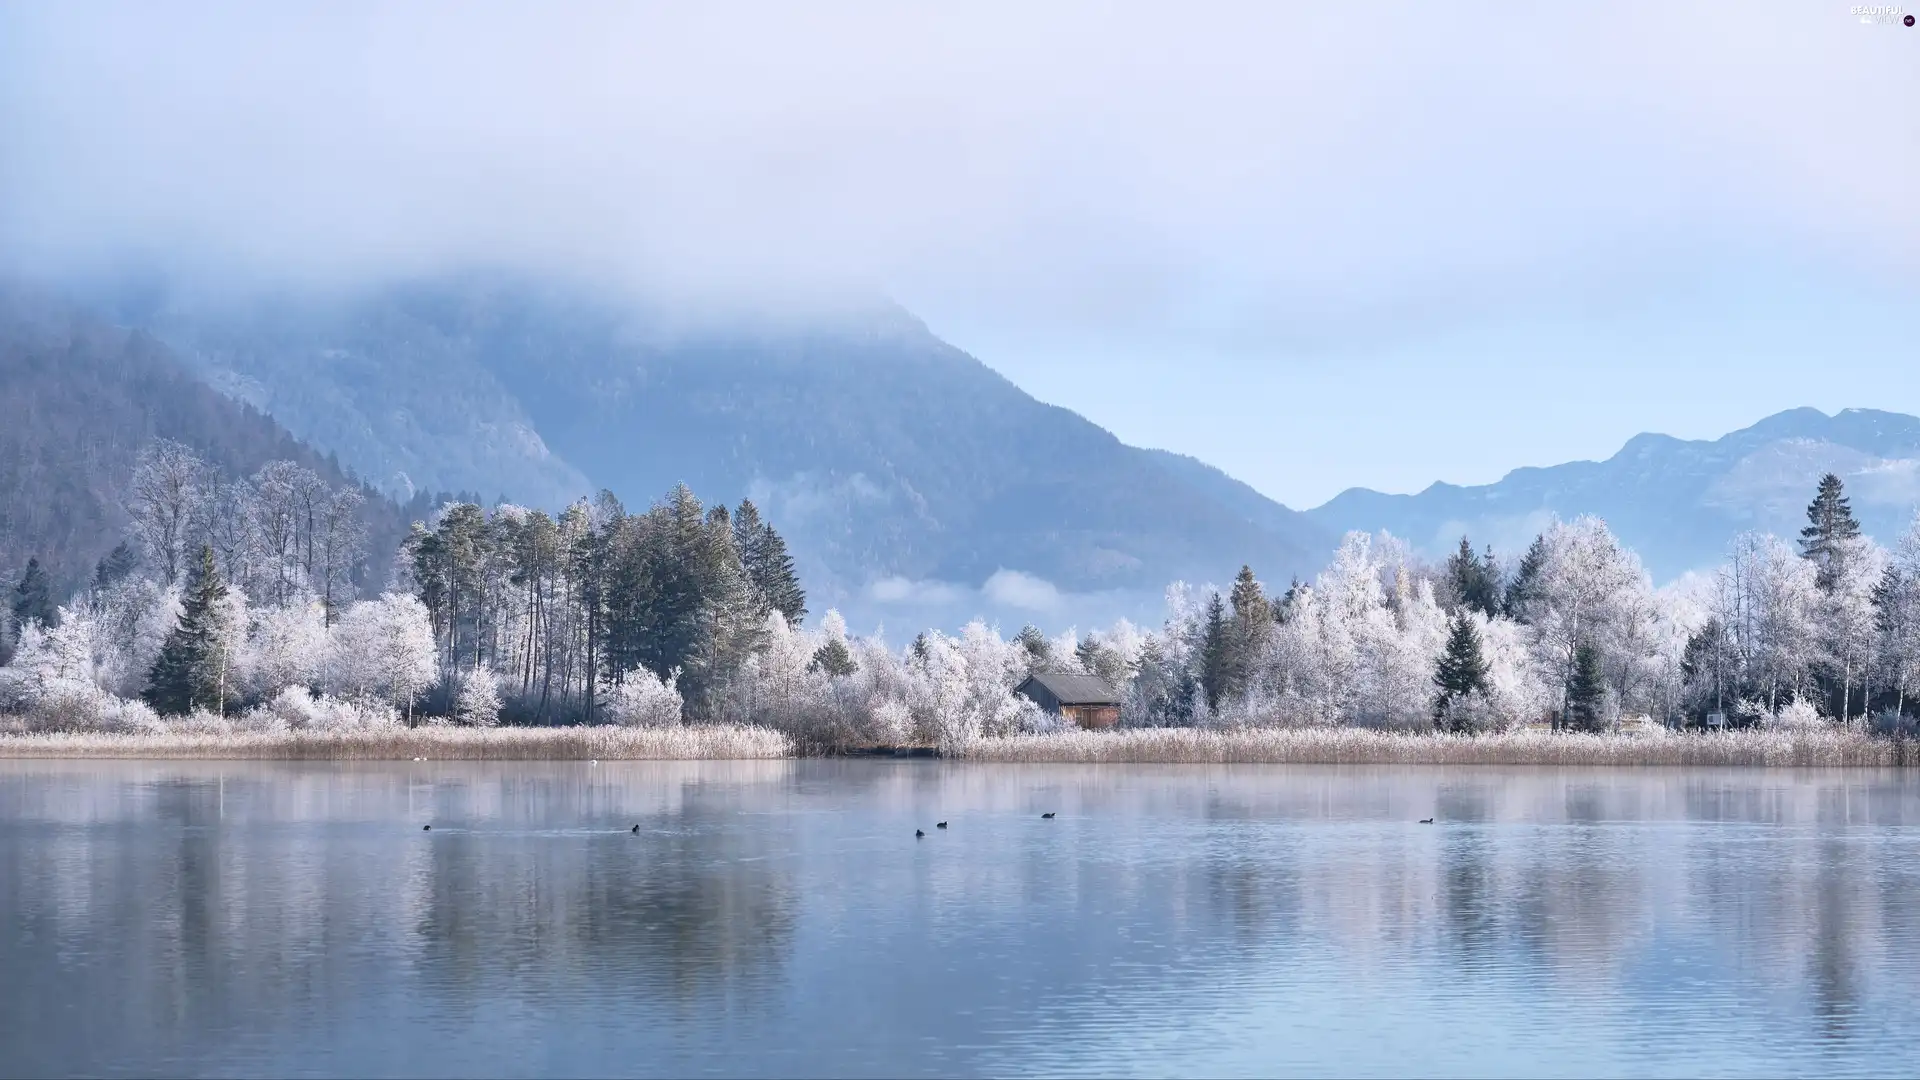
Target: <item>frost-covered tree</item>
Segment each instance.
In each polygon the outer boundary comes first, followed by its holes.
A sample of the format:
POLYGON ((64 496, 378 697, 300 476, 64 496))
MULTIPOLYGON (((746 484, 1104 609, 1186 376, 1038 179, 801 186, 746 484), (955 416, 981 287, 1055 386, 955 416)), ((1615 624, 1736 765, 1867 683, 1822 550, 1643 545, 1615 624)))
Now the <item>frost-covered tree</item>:
POLYGON ((605 708, 608 720, 616 724, 632 727, 656 727, 675 726, 682 723, 683 701, 677 687, 677 673, 671 673, 663 680, 644 667, 631 670, 607 692, 605 708))
POLYGON ((333 689, 354 699, 385 704, 405 713, 411 726, 413 704, 438 678, 433 630, 424 605, 410 595, 387 593, 377 598, 354 603, 342 615, 331 634, 332 650, 329 664, 333 689))
POLYGON ((1910 694, 1920 683, 1920 513, 1916 516, 1891 553, 1874 594, 1881 659, 1879 669, 1880 681, 1893 696, 1893 709, 1896 716, 1904 716, 1910 694))
POLYGON ((192 524, 200 502, 208 466, 191 448, 172 440, 158 439, 144 447, 137 458, 128 491, 127 508, 134 534, 158 571, 163 584, 171 584, 187 571, 192 547, 192 524))
POLYGON ((457 681, 454 702, 454 716, 460 723, 476 727, 494 727, 500 721, 501 703, 497 676, 490 668, 480 666, 461 673, 457 681))
POLYGON ((329 680, 330 644, 324 606, 309 594, 299 602, 292 602, 280 607, 262 607, 252 611, 238 667, 249 695, 256 700, 273 699, 290 686, 323 687, 329 680))
POLYGON ((1537 662, 1562 689, 1560 712, 1571 717, 1573 684, 1579 649, 1592 648, 1614 705, 1637 704, 1638 678, 1652 652, 1652 588, 1637 556, 1620 544, 1600 518, 1584 516, 1572 522, 1555 522, 1528 553, 1535 565, 1522 571, 1532 577, 1520 594, 1518 618, 1530 627, 1537 662))

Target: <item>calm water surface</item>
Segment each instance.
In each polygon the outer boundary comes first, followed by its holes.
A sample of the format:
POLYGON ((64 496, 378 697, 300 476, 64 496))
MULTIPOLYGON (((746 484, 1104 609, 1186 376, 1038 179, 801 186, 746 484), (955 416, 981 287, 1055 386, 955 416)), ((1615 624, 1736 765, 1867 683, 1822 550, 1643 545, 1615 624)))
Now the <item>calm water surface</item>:
POLYGON ((0 762, 0 1074, 409 1075, 1604 1074, 1902 1074, 1920 1071, 1920 782, 1891 772, 1050 766, 808 761, 751 763, 351 764, 0 762))

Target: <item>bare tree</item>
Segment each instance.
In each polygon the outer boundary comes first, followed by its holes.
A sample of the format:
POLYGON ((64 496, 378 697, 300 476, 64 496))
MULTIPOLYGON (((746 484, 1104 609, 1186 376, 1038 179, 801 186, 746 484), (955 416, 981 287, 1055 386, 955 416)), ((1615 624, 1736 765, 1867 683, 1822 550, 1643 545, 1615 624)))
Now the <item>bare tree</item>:
POLYGON ((207 466, 191 448, 172 440, 157 439, 140 452, 132 478, 127 505, 134 533, 167 584, 174 583, 183 571, 194 517, 199 505, 207 466))

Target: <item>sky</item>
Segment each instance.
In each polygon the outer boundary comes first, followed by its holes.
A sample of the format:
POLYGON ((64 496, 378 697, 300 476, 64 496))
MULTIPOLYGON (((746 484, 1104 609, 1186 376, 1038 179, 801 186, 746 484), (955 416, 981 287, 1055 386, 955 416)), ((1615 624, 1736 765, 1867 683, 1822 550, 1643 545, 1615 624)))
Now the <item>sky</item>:
POLYGON ((1920 410, 1920 191, 1920 28, 1863 24, 1839 3, 1544 5, 996 2, 113 5, 0 4, 0 268, 14 273, 89 272, 133 260, 222 281, 379 279, 481 263, 590 275, 652 292, 818 298, 885 294, 1040 398, 1073 408, 1132 442, 1198 455, 1292 506, 1312 506, 1353 485, 1412 492, 1435 480, 1487 483, 1513 467, 1606 456, 1640 430, 1710 438, 1794 405, 1920 410))

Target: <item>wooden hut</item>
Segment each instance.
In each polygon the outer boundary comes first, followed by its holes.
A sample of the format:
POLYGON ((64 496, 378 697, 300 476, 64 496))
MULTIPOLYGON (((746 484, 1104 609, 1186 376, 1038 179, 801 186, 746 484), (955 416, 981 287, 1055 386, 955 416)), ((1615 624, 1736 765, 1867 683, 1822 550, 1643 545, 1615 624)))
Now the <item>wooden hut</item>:
POLYGON ((1119 720, 1119 697, 1111 685, 1098 676, 1074 674, 1038 673, 1029 676, 1015 688, 1015 693, 1027 698, 1049 713, 1060 716, 1082 728, 1099 729, 1113 727, 1119 720))

